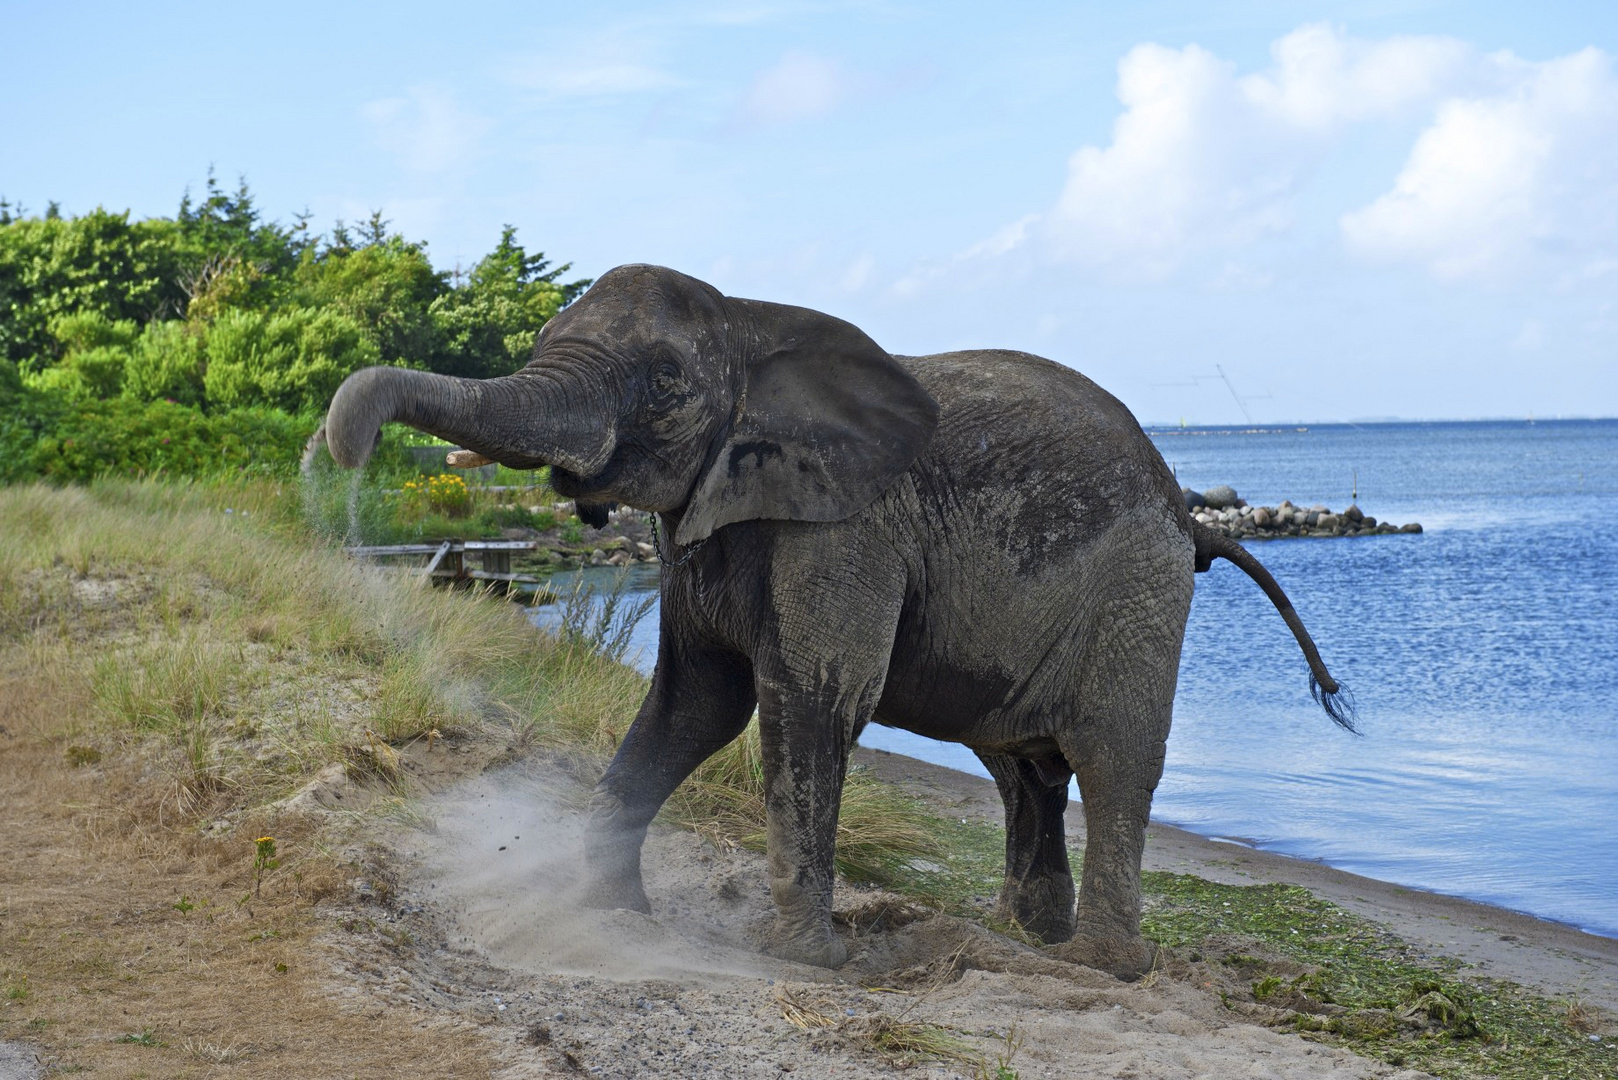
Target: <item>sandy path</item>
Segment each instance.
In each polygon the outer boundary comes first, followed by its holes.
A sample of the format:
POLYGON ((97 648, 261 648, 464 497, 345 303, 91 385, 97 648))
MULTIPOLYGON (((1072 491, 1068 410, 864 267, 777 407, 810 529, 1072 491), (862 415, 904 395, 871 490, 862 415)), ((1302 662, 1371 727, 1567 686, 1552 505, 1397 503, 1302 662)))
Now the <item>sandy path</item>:
MULTIPOLYGON (((892 1018, 944 1028, 992 1064, 1005 1056, 1021 1078, 1116 1077, 1354 1078, 1419 1076, 1247 1022, 1184 972, 1133 985, 1052 958, 961 920, 924 913, 878 894, 847 888, 838 895, 854 957, 842 971, 828 972, 777 961, 756 952, 755 939, 770 915, 762 856, 747 851, 719 852, 686 831, 655 831, 644 862, 654 915, 580 910, 569 899, 577 880, 578 812, 560 804, 540 772, 509 770, 479 777, 426 804, 433 828, 403 831, 397 845, 414 869, 402 884, 398 905, 422 920, 424 947, 417 950, 409 983, 393 988, 405 1000, 493 1021, 512 1077, 571 1075, 606 1077, 877 1077, 897 1071, 859 1035, 892 1018), (783 1018, 786 1003, 836 1024, 804 1031, 783 1018)), ((973 808, 975 778, 949 773, 919 785, 963 813, 973 808)), ((912 1075, 972 1077, 976 1064, 932 1063, 909 1070, 912 1075)), ((933 768, 896 758, 900 768, 933 768)))

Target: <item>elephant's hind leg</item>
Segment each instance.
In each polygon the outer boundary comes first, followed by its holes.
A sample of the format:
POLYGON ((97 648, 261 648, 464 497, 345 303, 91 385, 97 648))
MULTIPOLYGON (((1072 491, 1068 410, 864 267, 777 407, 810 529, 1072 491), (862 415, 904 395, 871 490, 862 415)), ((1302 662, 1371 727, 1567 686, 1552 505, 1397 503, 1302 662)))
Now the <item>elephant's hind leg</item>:
POLYGON ((1141 863, 1152 798, 1163 769, 1178 668, 1181 639, 1191 591, 1189 559, 1183 579, 1143 576, 1140 580, 1159 584, 1155 592, 1143 590, 1109 605, 1088 654, 1078 697, 1082 716, 1076 728, 1058 738, 1079 783, 1087 831, 1074 940, 1059 951, 1066 958, 1130 979, 1146 972, 1155 960, 1156 948, 1140 935, 1141 863))
POLYGON ((998 902, 998 914, 1049 945, 1071 940, 1075 927, 1075 891, 1065 840, 1064 814, 1068 801, 1067 768, 1052 770, 1049 784, 1034 762, 1012 756, 977 754, 995 780, 1006 809, 1006 877, 998 902))

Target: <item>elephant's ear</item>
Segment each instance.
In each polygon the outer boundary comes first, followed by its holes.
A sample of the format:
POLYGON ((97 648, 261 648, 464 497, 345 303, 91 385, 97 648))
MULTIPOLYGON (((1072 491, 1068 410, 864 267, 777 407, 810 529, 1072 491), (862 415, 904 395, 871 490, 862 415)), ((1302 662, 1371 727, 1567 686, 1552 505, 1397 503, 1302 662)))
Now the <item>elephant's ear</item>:
POLYGON ((806 309, 749 301, 733 301, 757 331, 759 346, 745 363, 744 382, 727 436, 696 485, 675 537, 680 544, 692 543, 733 522, 757 519, 839 521, 865 508, 906 471, 931 440, 940 410, 937 403, 911 374, 865 334, 847 322, 806 309))

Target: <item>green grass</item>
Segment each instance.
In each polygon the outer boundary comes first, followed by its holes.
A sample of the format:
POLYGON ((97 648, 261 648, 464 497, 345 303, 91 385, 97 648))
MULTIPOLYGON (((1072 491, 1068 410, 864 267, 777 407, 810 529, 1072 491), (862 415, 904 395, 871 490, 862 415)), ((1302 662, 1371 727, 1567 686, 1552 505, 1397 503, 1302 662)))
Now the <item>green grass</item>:
POLYGON ((1396 1065, 1421 1069, 1440 1077, 1571 1078, 1612 1075, 1618 1056, 1606 1042, 1591 1042, 1579 1009, 1507 982, 1470 976, 1455 960, 1429 955, 1375 924, 1292 885, 1226 886, 1188 875, 1146 874, 1147 909, 1142 928, 1151 938, 1190 958, 1212 959, 1208 945, 1235 940, 1254 943, 1250 953, 1224 953, 1217 962, 1240 973, 1250 999, 1270 1004, 1284 1003, 1295 1011, 1284 1023, 1321 1041, 1337 1043, 1396 1065), (1300 974, 1275 974, 1272 967, 1302 965, 1300 974), (1415 1016, 1423 1026, 1414 1028, 1404 1017, 1415 1016))

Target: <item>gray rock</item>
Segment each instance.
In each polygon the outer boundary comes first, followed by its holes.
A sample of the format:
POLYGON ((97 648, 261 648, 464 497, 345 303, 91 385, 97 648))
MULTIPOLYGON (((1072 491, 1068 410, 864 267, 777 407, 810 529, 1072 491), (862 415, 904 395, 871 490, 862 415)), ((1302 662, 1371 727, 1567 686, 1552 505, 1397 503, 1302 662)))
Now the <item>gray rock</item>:
POLYGON ((1347 520, 1356 524, 1362 522, 1364 518, 1362 511, 1358 508, 1357 504, 1352 504, 1344 511, 1342 516, 1347 520))
POLYGON ((1222 510, 1234 506, 1238 500, 1238 496, 1235 490, 1227 485, 1220 485, 1204 491, 1202 497, 1210 508, 1222 510))
POLYGON ((1324 531, 1330 531, 1335 530, 1341 526, 1341 520, 1338 515, 1328 513, 1320 515, 1316 523, 1317 527, 1324 531))
POLYGON ((1302 524, 1312 527, 1318 525, 1322 512, 1312 509, 1304 513, 1302 524))
POLYGON ((1323 504, 1315 504, 1308 508, 1312 512, 1319 514, 1329 513, 1330 511, 1329 507, 1323 504))
POLYGON ((1182 489, 1182 496, 1185 501, 1186 508, 1191 511, 1195 511, 1201 509, 1207 505, 1203 495, 1187 487, 1182 489))
POLYGON ((1377 520, 1374 516, 1365 515, 1361 521, 1362 528, 1373 529, 1378 525, 1377 520))
POLYGON ((1418 534, 1423 532, 1422 526, 1418 523, 1408 523, 1399 527, 1399 532, 1404 533, 1418 534))
POLYGON ((1267 528, 1271 525, 1272 519, 1271 513, 1267 508, 1261 507, 1255 509, 1251 517, 1252 524, 1259 528, 1267 528))

